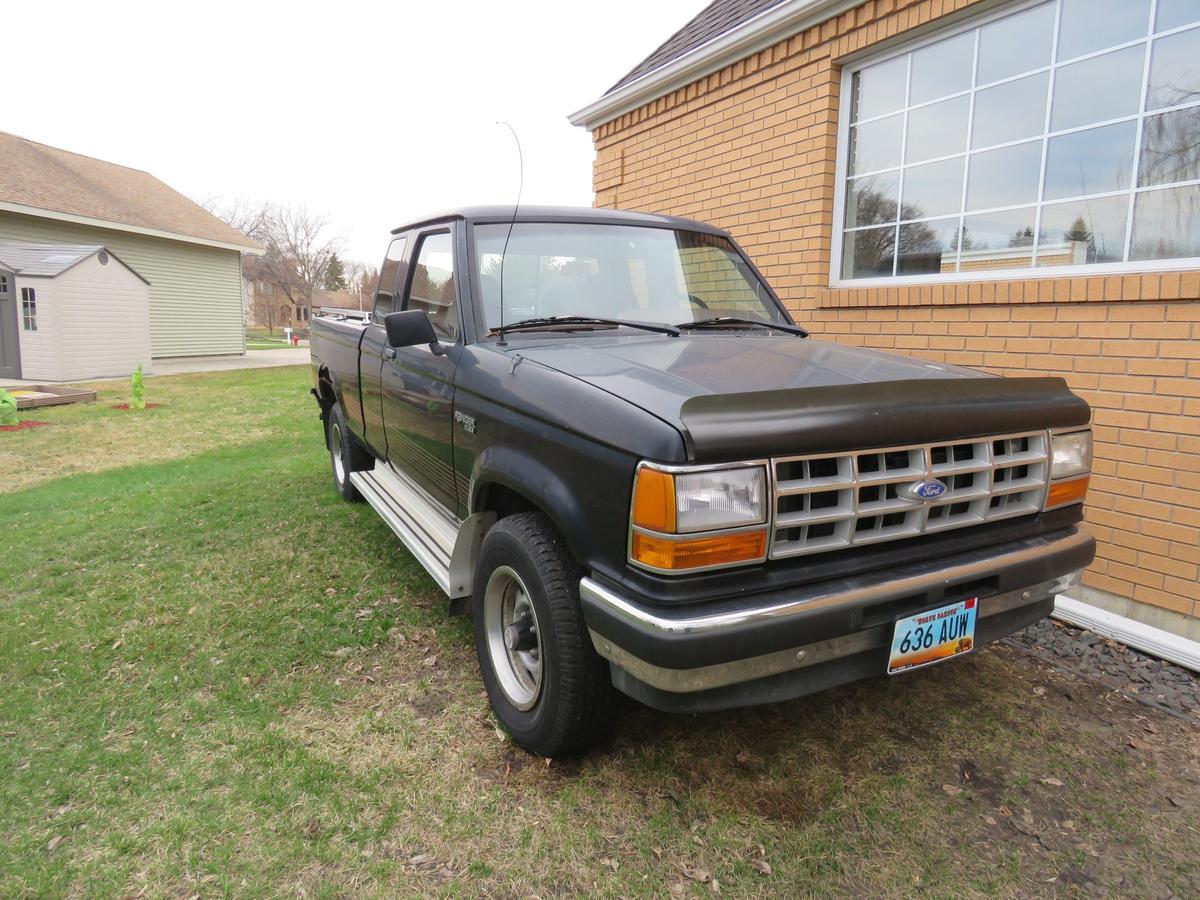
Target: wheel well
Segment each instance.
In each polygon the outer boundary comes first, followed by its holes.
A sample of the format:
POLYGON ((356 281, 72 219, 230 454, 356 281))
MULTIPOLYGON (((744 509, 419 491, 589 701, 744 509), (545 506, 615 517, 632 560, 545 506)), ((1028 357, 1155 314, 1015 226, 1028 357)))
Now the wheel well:
POLYGON ((318 401, 321 407, 323 417, 327 415, 328 411, 336 402, 336 394, 333 387, 332 380, 328 369, 323 367, 319 370, 318 377, 318 401))
POLYGON ((492 483, 482 487, 477 497, 473 512, 494 511, 498 519, 525 512, 545 512, 539 506, 517 491, 504 485, 492 483))

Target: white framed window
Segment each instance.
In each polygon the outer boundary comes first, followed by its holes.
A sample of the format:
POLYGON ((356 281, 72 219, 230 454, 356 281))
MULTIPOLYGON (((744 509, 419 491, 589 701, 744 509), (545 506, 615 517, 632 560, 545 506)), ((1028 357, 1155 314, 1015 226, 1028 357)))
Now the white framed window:
POLYGON ((1040 275, 1190 268, 1200 265, 1200 4, 1194 0, 1045 0, 1010 5, 958 27, 844 67, 831 280, 836 285, 1019 277, 1023 269, 1040 275))
POLYGON ((30 287, 22 287, 21 292, 21 314, 23 331, 34 332, 38 331, 37 322, 37 302, 35 289, 30 287))

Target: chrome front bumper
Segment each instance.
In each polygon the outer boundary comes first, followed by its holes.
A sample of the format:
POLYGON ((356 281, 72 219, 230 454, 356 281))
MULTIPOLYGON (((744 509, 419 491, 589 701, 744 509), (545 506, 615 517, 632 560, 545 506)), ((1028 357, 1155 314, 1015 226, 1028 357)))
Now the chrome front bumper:
POLYGON ((619 670, 614 679, 620 686, 630 678, 658 692, 681 694, 709 691, 805 669, 885 647, 890 641, 894 619, 967 596, 980 595, 980 628, 998 638, 996 617, 1045 602, 1074 584, 1094 555, 1095 541, 1083 526, 1076 526, 1061 532, 1021 540, 941 560, 925 559, 896 568, 838 580, 798 586, 784 597, 774 595, 761 601, 729 600, 700 610, 648 607, 586 576, 580 583, 580 596, 596 651, 619 670))

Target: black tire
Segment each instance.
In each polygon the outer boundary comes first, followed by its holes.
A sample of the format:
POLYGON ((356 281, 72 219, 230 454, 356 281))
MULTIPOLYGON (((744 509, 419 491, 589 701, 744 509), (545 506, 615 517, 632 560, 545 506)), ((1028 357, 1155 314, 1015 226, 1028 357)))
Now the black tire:
POLYGON ((363 498, 354 485, 350 482, 349 474, 354 471, 359 471, 371 467, 363 463, 363 456, 368 456, 346 425, 344 416, 339 406, 335 405, 330 409, 326 425, 326 442, 330 457, 331 468, 335 486, 340 496, 348 502, 362 502, 363 498))
POLYGON ((552 523, 541 513, 524 513, 504 518, 489 530, 482 544, 475 573, 473 608, 475 643, 485 686, 495 715, 517 744, 542 757, 560 757, 587 750, 611 732, 614 698, 607 662, 596 653, 584 621, 577 588, 582 574, 552 523), (501 681, 513 686, 514 673, 521 663, 511 661, 515 651, 494 643, 496 618, 488 616, 488 604, 494 612, 502 584, 511 584, 513 574, 518 584, 509 596, 526 597, 532 606, 537 635, 539 684, 533 697, 517 703, 501 681))

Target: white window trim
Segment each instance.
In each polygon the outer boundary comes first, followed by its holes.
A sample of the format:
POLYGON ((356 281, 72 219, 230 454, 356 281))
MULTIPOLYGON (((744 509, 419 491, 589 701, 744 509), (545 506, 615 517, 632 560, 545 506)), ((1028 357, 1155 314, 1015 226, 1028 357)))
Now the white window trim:
MULTIPOLYGON (((1047 0, 1021 0, 948 24, 939 24, 922 36, 888 44, 887 49, 855 55, 842 63, 840 85, 829 281, 830 288, 844 289, 956 283, 1035 280, 1060 277, 1099 277, 1115 275, 1188 271, 1200 268, 1200 257, 1059 266, 1037 266, 964 272, 882 276, 867 278, 843 278, 842 273, 852 78, 854 73, 872 65, 909 54, 924 47, 1043 4, 1047 0)), ((1049 125, 1055 71, 1063 66, 1200 27, 1197 23, 1173 28, 1065 60, 1056 60, 1061 0, 1053 0, 1055 7, 1050 64, 987 84, 991 87, 1034 74, 1049 72, 1045 126, 1041 135, 987 147, 991 150, 1038 140, 1043 142, 1038 198, 1032 202, 986 210, 971 210, 971 215, 1036 206, 1035 235, 1040 228, 1042 207, 1079 198, 1044 199, 1045 159, 1050 137, 1127 121, 1138 123, 1133 159, 1133 180, 1129 189, 1085 196, 1088 200, 1104 196, 1130 196, 1126 225, 1126 248, 1131 244, 1135 197, 1139 193, 1200 183, 1195 181, 1140 187, 1136 184, 1144 119, 1149 116, 1200 105, 1197 101, 1145 112, 1146 92, 1152 55, 1148 45, 1143 63, 1142 90, 1138 112, 1110 120, 1051 131, 1049 125)), ((971 97, 968 118, 972 118, 977 90, 973 80, 972 88, 909 107, 905 106, 902 113, 906 118, 910 110, 967 94, 971 97)), ((895 171, 901 172, 898 192, 903 190, 904 143, 907 139, 907 120, 902 139, 900 165, 856 174, 856 177, 895 171)), ((920 162, 922 164, 960 157, 964 158, 963 193, 969 176, 970 124, 968 120, 968 145, 963 152, 920 162)), ((1149 19, 1152 28, 1157 19, 1159 0, 1150 0, 1149 19)), ((904 224, 946 218, 942 215, 906 220, 904 224)), ((897 114, 893 112, 861 119, 862 124, 897 114)), ((1035 247, 1030 246, 1031 260, 1036 261, 1035 247)), ((965 200, 957 215, 964 216, 965 200)), ((973 65, 978 66, 978 45, 973 65)), ((850 230, 864 230, 872 225, 850 230)))

